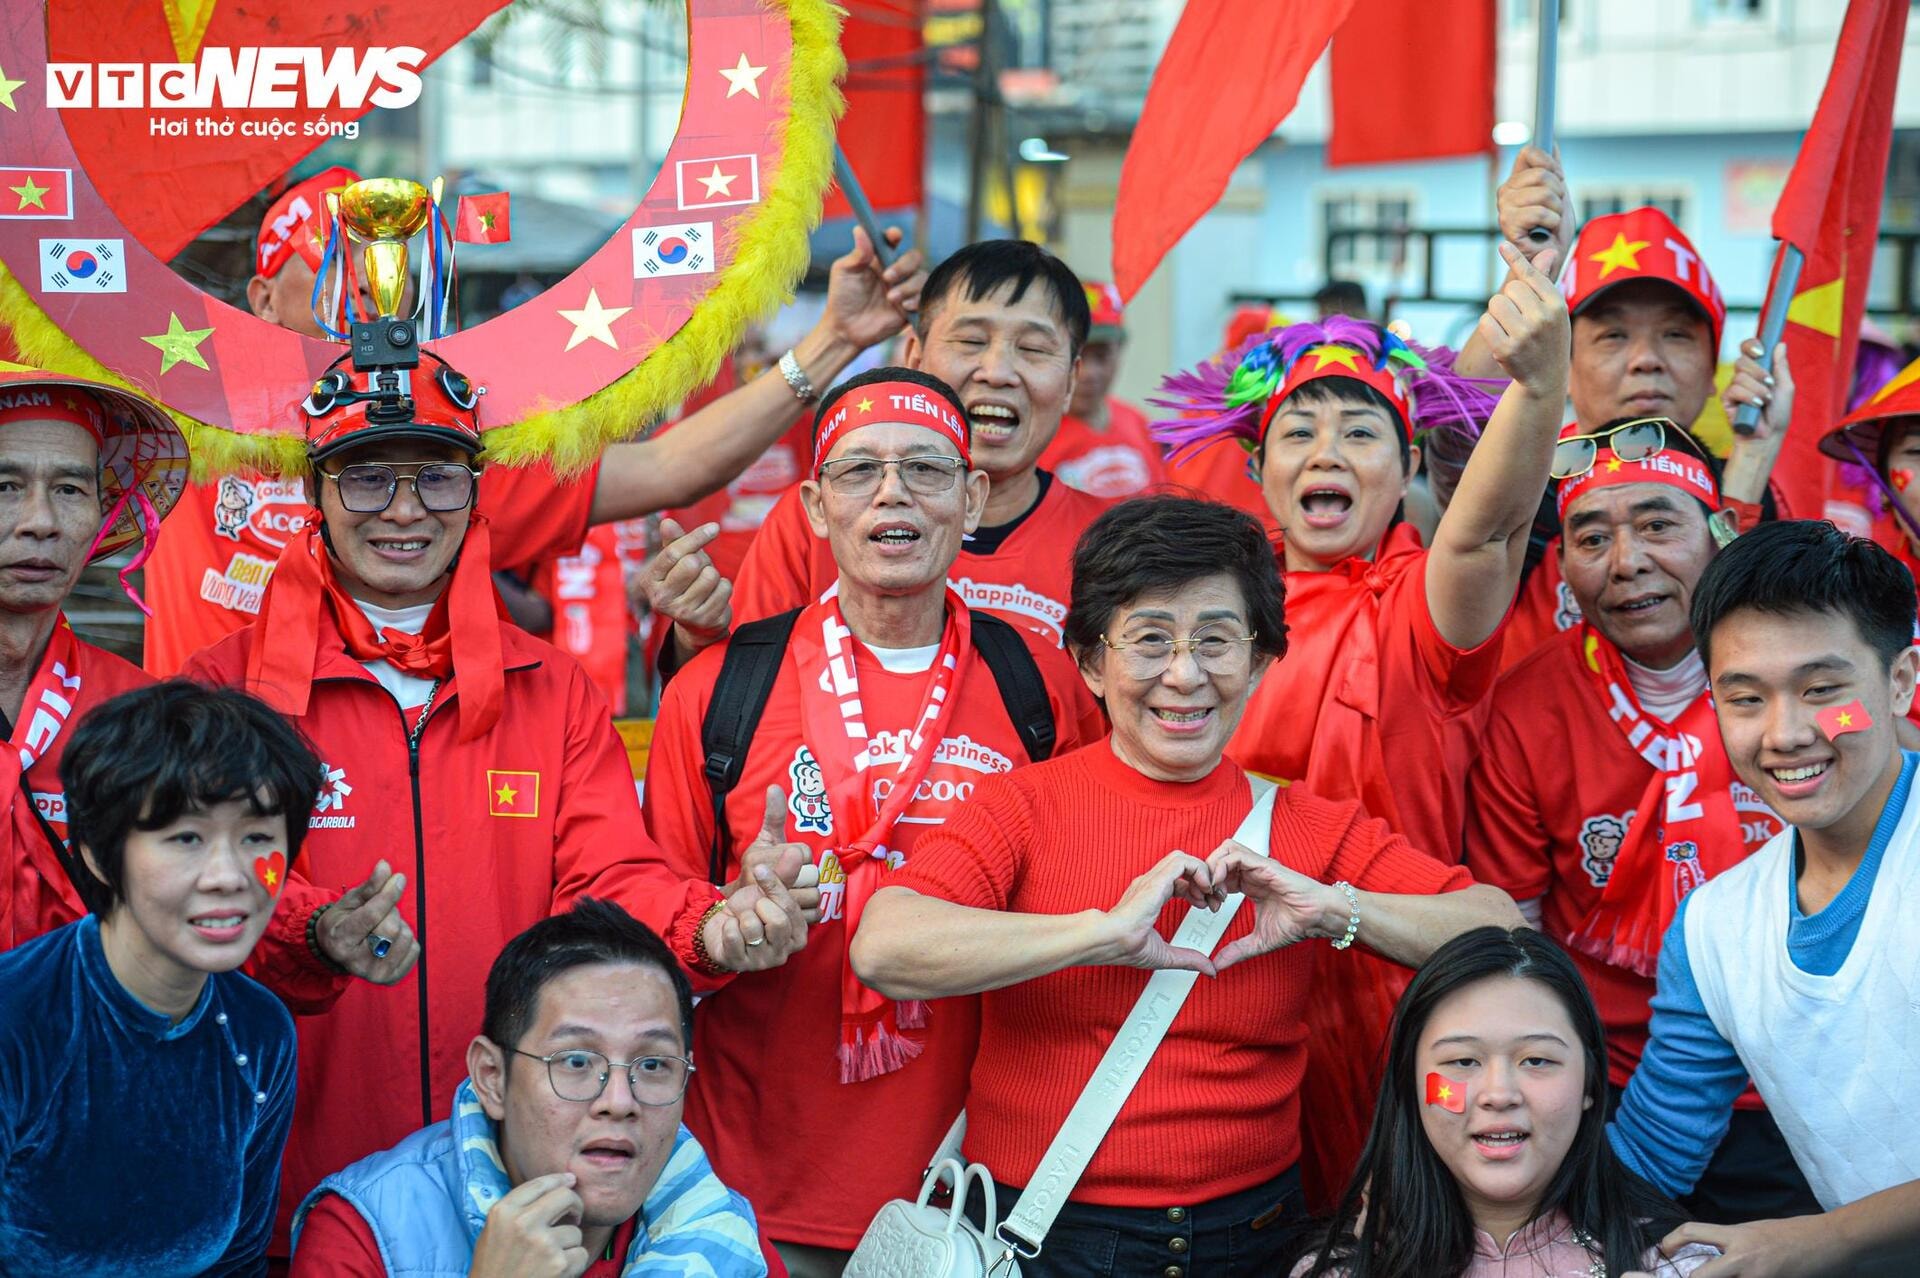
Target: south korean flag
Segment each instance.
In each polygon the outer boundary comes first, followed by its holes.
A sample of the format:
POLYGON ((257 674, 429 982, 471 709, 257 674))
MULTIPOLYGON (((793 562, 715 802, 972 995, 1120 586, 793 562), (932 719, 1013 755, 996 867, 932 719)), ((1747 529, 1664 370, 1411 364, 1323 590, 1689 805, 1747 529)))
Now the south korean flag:
POLYGON ((713 271, 715 257, 713 227, 711 221, 636 228, 632 233, 635 278, 656 278, 705 274, 713 271))
POLYGON ((41 288, 43 292, 101 294, 126 292, 123 239, 82 239, 40 239, 41 288))

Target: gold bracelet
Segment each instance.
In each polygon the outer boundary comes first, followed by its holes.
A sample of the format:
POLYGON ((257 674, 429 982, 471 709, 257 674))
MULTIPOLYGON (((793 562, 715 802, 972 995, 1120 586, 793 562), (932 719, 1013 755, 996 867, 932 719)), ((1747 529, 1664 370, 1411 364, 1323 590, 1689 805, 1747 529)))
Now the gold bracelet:
POLYGON ((1345 881, 1339 881, 1332 885, 1345 894, 1348 903, 1349 915, 1343 937, 1331 941, 1332 948, 1336 950, 1345 950, 1352 945, 1356 937, 1360 920, 1359 916, 1357 896, 1351 884, 1345 881))
POLYGON ((708 948, 705 937, 705 927, 719 913, 727 908, 725 900, 717 900, 701 916, 694 930, 692 948, 695 966, 703 972, 713 975, 727 974, 729 970, 719 964, 708 948))

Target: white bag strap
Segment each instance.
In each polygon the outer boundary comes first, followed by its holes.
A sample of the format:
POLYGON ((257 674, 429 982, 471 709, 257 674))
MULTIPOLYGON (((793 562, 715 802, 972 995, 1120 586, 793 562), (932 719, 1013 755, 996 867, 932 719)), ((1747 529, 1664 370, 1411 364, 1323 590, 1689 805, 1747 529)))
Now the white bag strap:
MULTIPOLYGON (((1026 1260, 1038 1256, 1044 1239, 1198 979, 1198 972, 1171 969, 1155 971, 1033 1174, 1010 1215, 997 1231, 998 1239, 1026 1260)), ((1245 897, 1234 893, 1215 911, 1191 908, 1169 943, 1210 954, 1229 926, 1245 897)), ((1255 803, 1232 838, 1262 857, 1269 854, 1271 819, 1277 786, 1249 773, 1255 803)))

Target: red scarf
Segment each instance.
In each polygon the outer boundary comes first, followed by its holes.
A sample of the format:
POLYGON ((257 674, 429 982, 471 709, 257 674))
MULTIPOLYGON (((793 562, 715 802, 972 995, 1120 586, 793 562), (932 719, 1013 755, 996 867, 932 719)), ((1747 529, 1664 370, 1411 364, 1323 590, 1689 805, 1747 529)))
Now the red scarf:
POLYGON ((288 716, 298 718, 307 712, 318 654, 321 610, 329 606, 348 652, 360 661, 384 660, 417 677, 445 679, 457 668, 461 675, 460 741, 471 741, 492 730, 502 711, 504 685, 498 599, 490 576, 490 538, 486 518, 474 513, 446 587, 420 636, 389 630, 382 638, 335 578, 331 555, 325 548, 320 512, 309 509, 305 529, 289 543, 278 562, 265 594, 247 669, 247 687, 288 716))
MULTIPOLYGON (((833 819, 843 836, 857 828, 860 835, 838 841, 812 840, 817 849, 834 854, 845 874, 843 916, 844 944, 850 947, 866 903, 879 886, 883 867, 875 855, 928 771, 942 734, 940 723, 958 693, 961 674, 971 659, 971 631, 964 601, 948 588, 943 635, 929 677, 926 698, 905 743, 904 757, 894 769, 884 804, 875 804, 876 763, 858 687, 854 639, 842 616, 837 596, 810 606, 796 619, 791 646, 799 676, 803 734, 819 763, 833 819)), ((858 1082, 898 1070, 922 1052, 921 1044, 901 1032, 924 1027, 928 1010, 923 1002, 892 1003, 860 982, 843 950, 841 974, 842 1035, 838 1055, 843 1083, 858 1082)), ((830 869, 821 855, 823 879, 830 869)))
POLYGON ((1685 894, 1746 857, 1742 826, 1730 794, 1735 776, 1724 751, 1710 696, 1705 690, 1669 726, 1642 711, 1616 648, 1584 621, 1578 629, 1587 678, 1631 748, 1655 769, 1637 805, 1601 897, 1583 923, 1567 939, 1568 944, 1604 962, 1654 977, 1661 943, 1685 894))
MULTIPOLYGON (((27 689, 6 750, 0 750, 0 798, 11 822, 14 846, 32 865, 46 889, 69 899, 76 912, 84 912, 84 907, 61 857, 64 848, 51 848, 36 816, 31 793, 26 791, 25 774, 47 754, 73 715, 81 694, 81 646, 63 614, 52 632, 38 668, 27 689)), ((37 902, 22 900, 0 917, 0 951, 32 938, 24 929, 36 926, 37 902)), ((64 841, 67 822, 49 818, 49 822, 64 841)), ((11 867, 3 873, 18 886, 27 880, 11 867)))

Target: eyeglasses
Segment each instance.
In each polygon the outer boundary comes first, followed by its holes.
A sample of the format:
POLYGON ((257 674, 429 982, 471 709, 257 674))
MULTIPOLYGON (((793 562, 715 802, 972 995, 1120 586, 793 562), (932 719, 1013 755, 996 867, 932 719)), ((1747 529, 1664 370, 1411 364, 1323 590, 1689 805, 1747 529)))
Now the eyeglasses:
POLYGON ((1124 670, 1132 678, 1143 680, 1157 678, 1169 668, 1176 652, 1184 646, 1203 671, 1214 674, 1233 673, 1247 664, 1255 634, 1234 636, 1218 632, 1206 632, 1182 639, 1151 633, 1125 642, 1102 638, 1102 645, 1121 656, 1124 670))
POLYGON ((380 464, 347 465, 337 473, 319 472, 335 483, 345 510, 355 513, 379 513, 388 509, 401 481, 409 483, 423 508, 431 512, 444 513, 466 508, 473 499, 478 472, 460 463, 429 463, 406 469, 380 464))
POLYGON ((894 468, 907 488, 918 495, 933 496, 950 491, 966 465, 958 458, 935 454, 887 460, 860 458, 850 458, 824 463, 819 468, 820 477, 839 495, 856 498, 870 496, 880 488, 889 467, 894 468))
POLYGON ((676 1056, 645 1056, 630 1062, 615 1062, 597 1051, 567 1050, 541 1057, 515 1048, 514 1054, 545 1062, 551 1087, 560 1099, 584 1104, 597 1100, 604 1092, 614 1067, 624 1068, 634 1100, 643 1106, 662 1107, 676 1103, 684 1094, 694 1068, 690 1060, 676 1056))
POLYGON ((1625 422, 1603 431, 1569 437, 1558 442, 1552 455, 1550 474, 1554 479, 1569 479, 1587 474, 1593 466, 1602 442, 1621 461, 1642 461, 1659 453, 1665 448, 1668 425, 1678 425, 1665 418, 1646 418, 1625 422))

